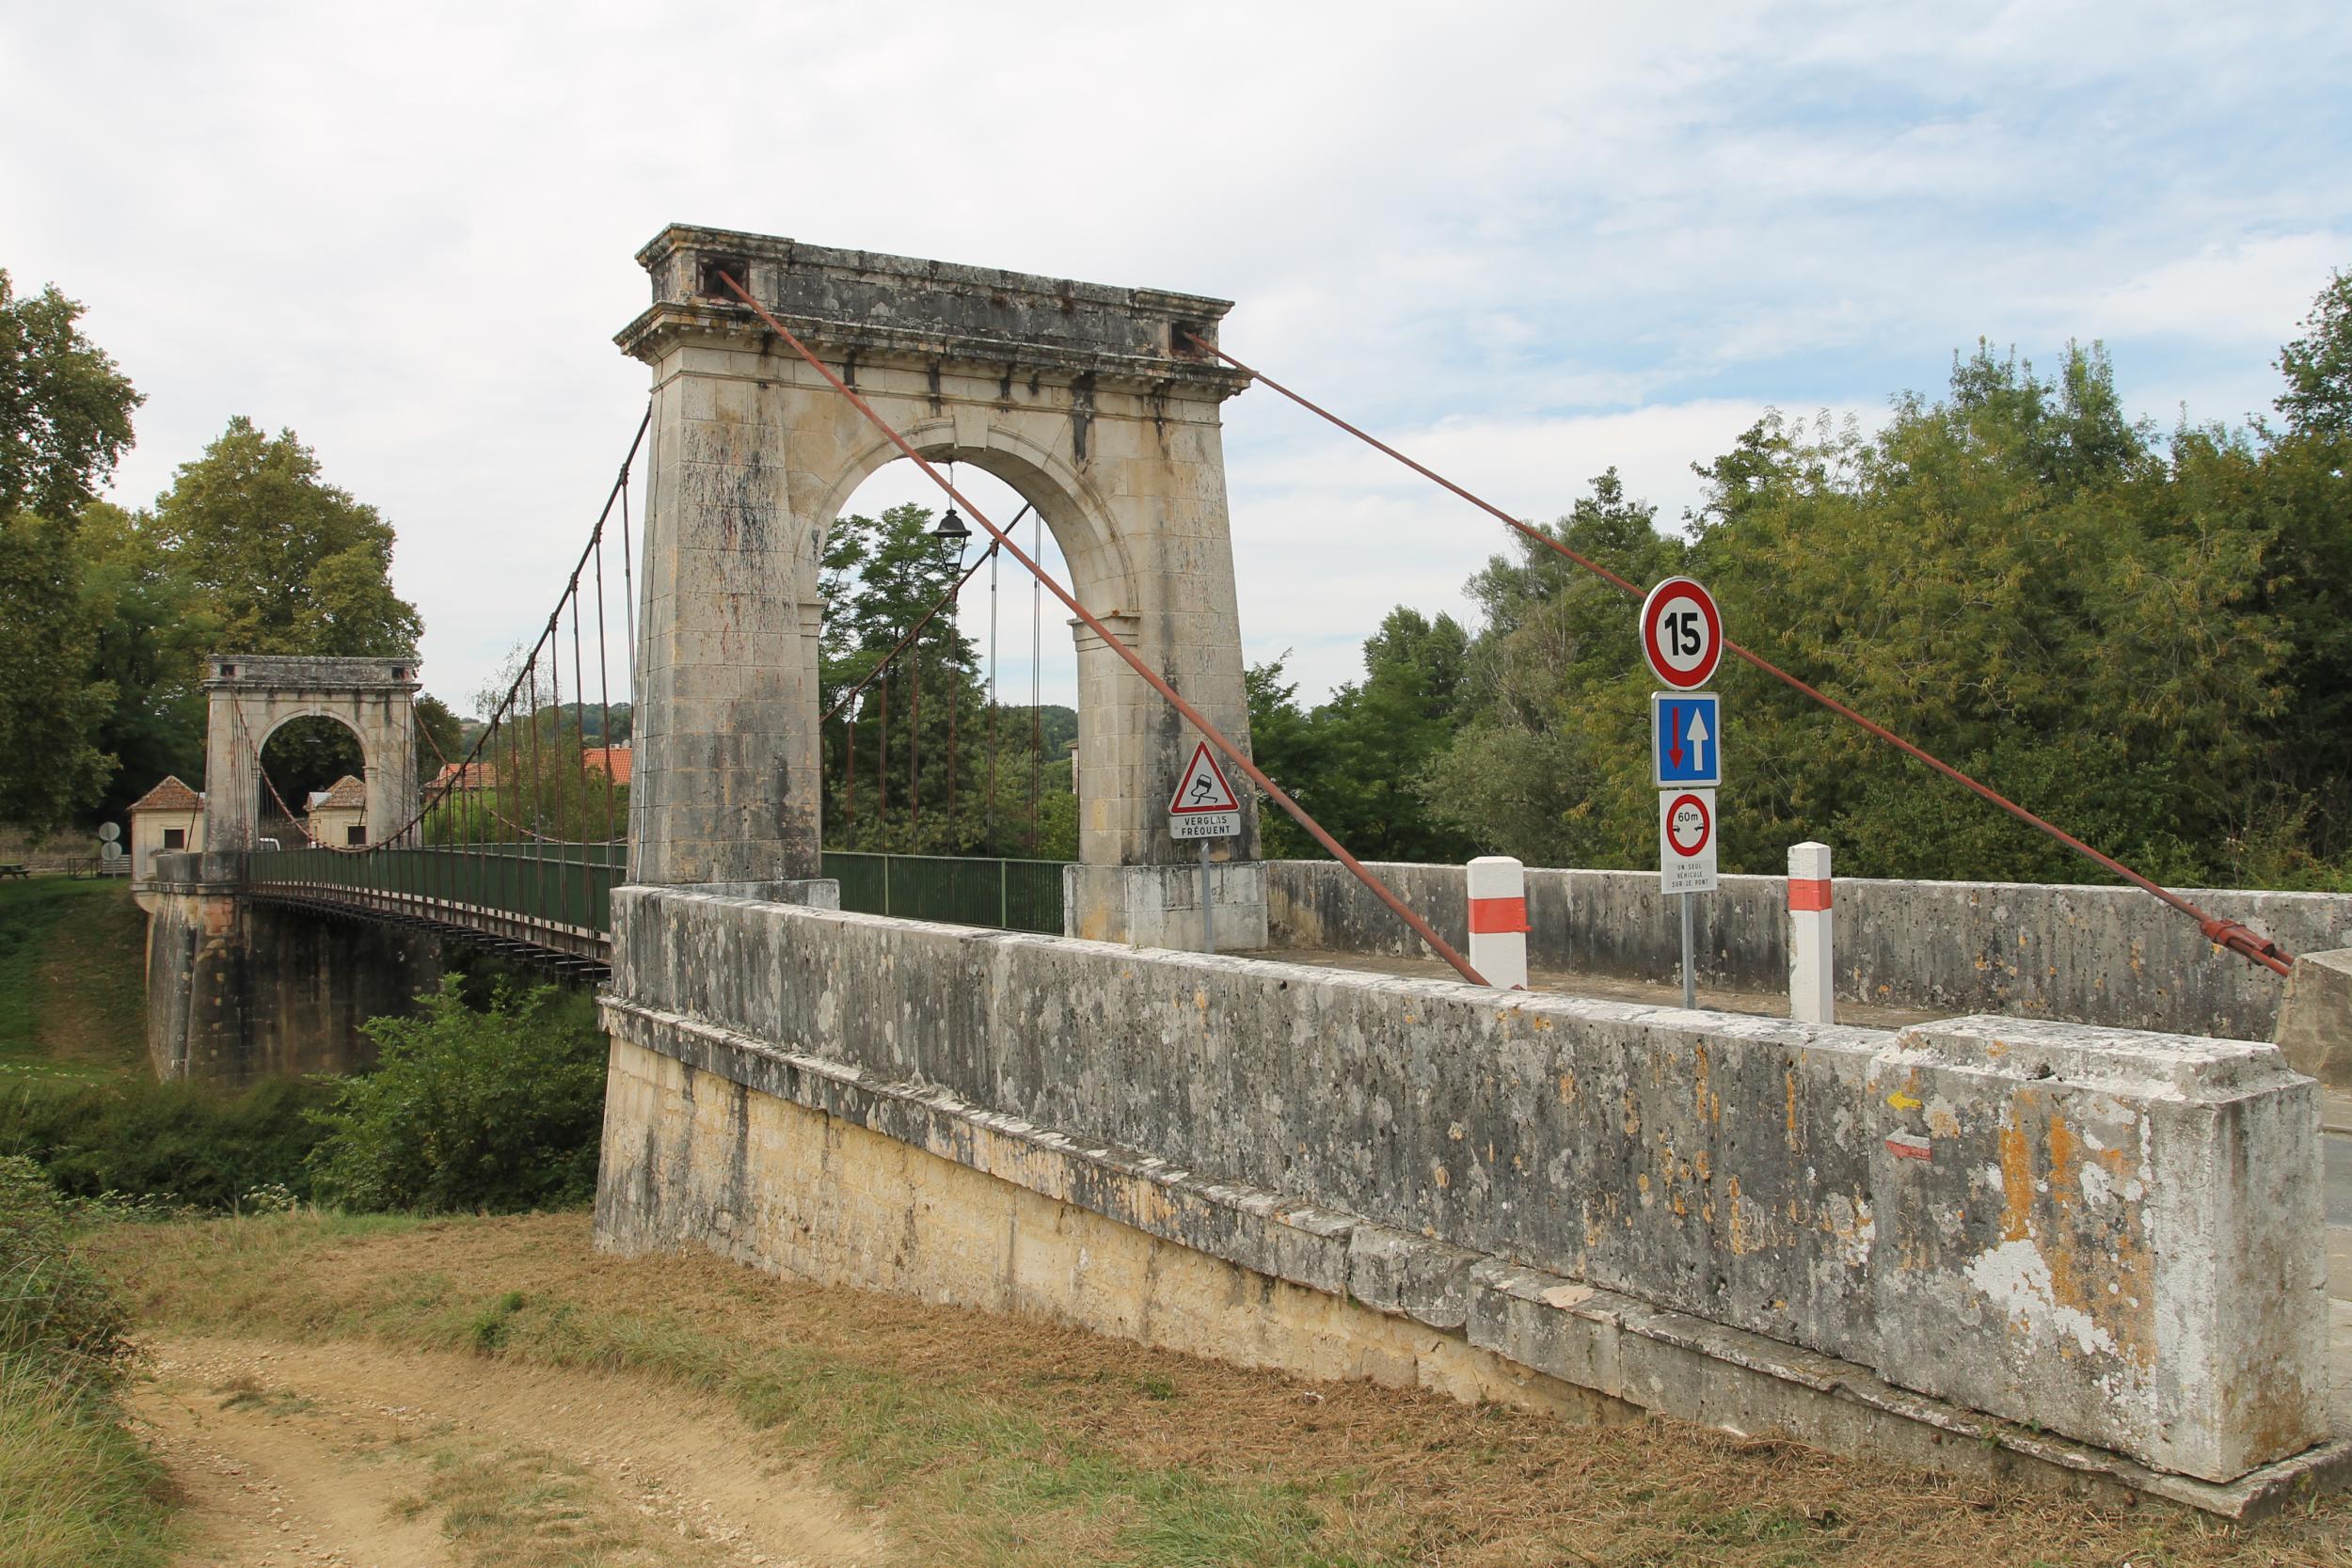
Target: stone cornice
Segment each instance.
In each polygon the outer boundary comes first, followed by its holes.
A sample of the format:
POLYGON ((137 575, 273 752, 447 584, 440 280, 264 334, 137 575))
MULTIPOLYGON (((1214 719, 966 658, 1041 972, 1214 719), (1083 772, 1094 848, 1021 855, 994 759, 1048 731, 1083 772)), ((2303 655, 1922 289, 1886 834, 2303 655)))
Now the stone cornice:
POLYGON ((345 691, 380 692, 415 691, 421 689, 418 658, 412 654, 367 657, 263 656, 229 653, 208 655, 205 660, 207 677, 200 683, 203 689, 289 695, 345 691))
MULTIPOLYGON (((1246 389, 1251 378, 1220 364, 1058 349, 1022 341, 852 325, 775 311, 776 317, 823 360, 927 371, 934 368, 1000 379, 1009 372, 1017 381, 1035 376, 1057 385, 1091 377, 1098 387, 1145 393, 1167 392, 1222 400, 1246 389)), ((801 362, 747 308, 700 303, 661 303, 649 308, 613 338, 623 351, 649 364, 681 342, 696 341, 779 355, 793 365, 801 362)))
POLYGON ((995 378, 1038 376, 1062 382, 1085 378, 1143 391, 1223 399, 1244 388, 1248 380, 1192 346, 1194 336, 1212 343, 1231 302, 1161 290, 1113 287, 940 261, 811 245, 787 238, 674 225, 637 253, 652 285, 654 304, 615 338, 626 353, 651 361, 676 342, 696 338, 769 351, 772 336, 718 278, 734 277, 813 351, 829 359, 967 371, 995 378))

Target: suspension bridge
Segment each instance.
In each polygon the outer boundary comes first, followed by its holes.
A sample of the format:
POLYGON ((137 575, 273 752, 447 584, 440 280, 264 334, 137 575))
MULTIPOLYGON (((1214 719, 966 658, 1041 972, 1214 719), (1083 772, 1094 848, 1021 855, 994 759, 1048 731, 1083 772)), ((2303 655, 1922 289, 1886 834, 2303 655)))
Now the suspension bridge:
POLYGON ((1222 405, 1253 384, 1290 400, 1633 597, 1644 591, 1240 360, 1219 343, 1226 303, 675 226, 640 251, 653 300, 616 341, 652 372, 652 402, 505 694, 453 756, 417 739, 414 661, 215 658, 202 853, 157 856, 141 890, 151 919, 151 1045, 163 1070, 231 1077, 320 1062, 370 1007, 397 1006, 450 938, 596 976, 613 1053, 596 1233, 616 1248, 700 1243, 773 1268, 1064 1319, 1320 1373, 1383 1376, 1559 1407, 1587 1396, 1963 1467, 2015 1465, 2238 1513, 2352 1468, 2328 1412, 2315 1088, 2266 1045, 2214 1037, 2274 1016, 2298 929, 2327 940, 2339 914, 2228 913, 2146 879, 1793 673, 1732 642, 1731 654, 2097 864, 2143 903, 2115 915, 2135 956, 2051 1005, 2061 979, 2015 963, 2014 922, 1921 1001, 1979 994, 2011 1004, 1894 1033, 1495 990, 1463 954, 1435 868, 1364 866, 1252 759, 1223 467, 1222 405), (914 718, 978 569, 1016 571, 1070 616, 1078 661, 1078 849, 1068 862, 1036 855, 1040 709, 950 701, 943 752, 917 721, 894 760, 889 705, 914 718), (823 544, 861 483, 903 458, 939 488, 943 551, 983 541, 926 612, 827 681, 823 544), (367 755, 365 843, 269 846, 258 826, 268 736, 303 715, 350 724, 367 755), (898 856, 826 847, 827 794, 876 831, 958 806, 978 774, 993 842, 969 856, 898 856), (1253 787, 1206 868, 1168 831, 1167 792, 1199 742, 1253 787), (1459 981, 1336 975, 1265 955, 1310 917, 1373 948, 1429 954, 1459 981), (1261 859, 1257 814, 1282 810, 1332 857, 1328 867, 1261 859), (1026 504, 1000 525, 953 481, 950 464, 1002 479, 1026 504), (1027 808, 996 819, 1004 767, 1027 772, 1027 808), (1206 912, 1237 958, 1196 955, 1206 912), (1046 569, 1038 531, 1057 542, 1068 580, 1046 569))

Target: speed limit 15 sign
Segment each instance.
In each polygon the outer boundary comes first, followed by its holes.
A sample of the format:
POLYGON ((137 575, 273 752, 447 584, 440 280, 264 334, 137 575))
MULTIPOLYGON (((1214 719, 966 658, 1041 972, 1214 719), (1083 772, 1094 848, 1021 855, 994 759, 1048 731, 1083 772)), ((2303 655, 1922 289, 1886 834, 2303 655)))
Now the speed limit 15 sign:
POLYGON ((1695 580, 1680 577, 1664 579, 1651 590, 1641 608, 1640 633, 1644 656, 1660 681, 1678 690, 1692 690, 1705 686, 1716 672, 1724 643, 1720 611, 1710 594, 1695 580))

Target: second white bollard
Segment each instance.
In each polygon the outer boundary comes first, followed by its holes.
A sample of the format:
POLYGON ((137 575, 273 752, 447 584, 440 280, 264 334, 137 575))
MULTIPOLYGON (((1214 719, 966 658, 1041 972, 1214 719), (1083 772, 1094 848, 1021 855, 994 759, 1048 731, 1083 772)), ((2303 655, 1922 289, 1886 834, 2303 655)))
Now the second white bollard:
POLYGON ((1790 1014, 1793 1021, 1824 1024, 1835 1022, 1832 858, 1829 846, 1808 841, 1790 847, 1788 862, 1788 940, 1790 1014))
POLYGON ((1528 977, 1524 863, 1512 857, 1484 856, 1467 863, 1469 962, 1490 985, 1502 989, 1527 989, 1528 977))

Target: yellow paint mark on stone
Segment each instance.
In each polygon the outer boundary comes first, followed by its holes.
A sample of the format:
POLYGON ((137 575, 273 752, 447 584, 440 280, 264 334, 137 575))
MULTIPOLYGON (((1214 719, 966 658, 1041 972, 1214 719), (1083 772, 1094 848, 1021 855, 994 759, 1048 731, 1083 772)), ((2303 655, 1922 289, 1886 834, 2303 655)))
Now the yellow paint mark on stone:
POLYGON ((1925 1102, 1916 1097, 1901 1091, 1887 1096, 1886 1103, 1891 1106, 1899 1110, 1919 1109, 1925 1102))
POLYGON ((2004 1242, 2030 1240, 2033 1176, 2030 1145, 2021 1126, 2022 1106, 1998 1136, 2004 1201, 2002 1234, 2004 1242))

